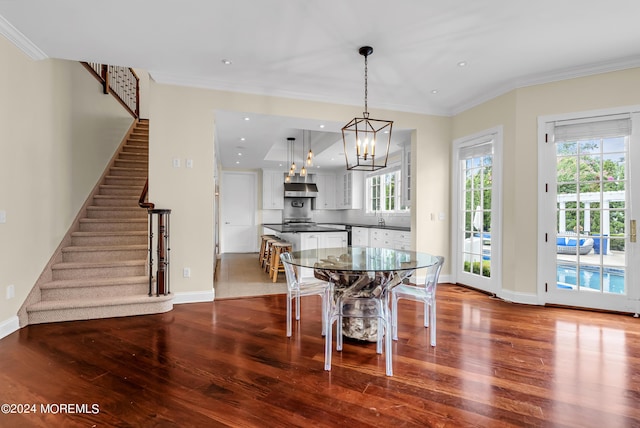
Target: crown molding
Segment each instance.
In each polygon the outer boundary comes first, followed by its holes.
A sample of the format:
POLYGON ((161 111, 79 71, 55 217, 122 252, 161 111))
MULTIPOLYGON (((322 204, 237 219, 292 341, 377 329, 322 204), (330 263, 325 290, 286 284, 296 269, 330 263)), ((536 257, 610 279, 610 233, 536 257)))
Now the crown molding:
MULTIPOLYGON (((318 95, 313 93, 279 90, 267 90, 261 85, 253 85, 245 82, 241 88, 236 84, 218 79, 214 79, 179 75, 154 71, 149 71, 149 74, 156 83, 232 92, 266 96, 272 96, 307 101, 346 105, 349 106, 362 107, 362 101, 345 97, 339 98, 318 95)), ((448 115, 448 111, 436 111, 431 109, 427 111, 419 106, 413 105, 386 103, 369 104, 369 108, 376 109, 421 114, 444 116, 448 115)))
POLYGON ((454 116, 513 90, 531 86, 584 77, 640 67, 640 56, 633 56, 611 61, 594 63, 583 66, 567 68, 539 74, 531 75, 509 81, 495 87, 491 90, 456 106, 448 113, 452 116, 454 116))
POLYGON ((33 60, 41 60, 49 58, 43 51, 26 37, 2 16, 0 14, 0 34, 4 35, 6 38, 33 60))

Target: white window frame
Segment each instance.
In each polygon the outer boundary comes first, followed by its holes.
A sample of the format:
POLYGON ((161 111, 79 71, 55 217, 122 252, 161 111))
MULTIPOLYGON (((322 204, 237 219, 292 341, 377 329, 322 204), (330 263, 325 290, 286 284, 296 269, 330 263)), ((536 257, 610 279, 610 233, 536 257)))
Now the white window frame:
MULTIPOLYGON (((365 198, 365 213, 371 215, 410 215, 410 209, 408 205, 403 209, 402 186, 402 173, 400 165, 394 165, 379 171, 369 173, 365 178, 366 195, 365 198), (383 209, 375 210, 371 209, 372 201, 372 185, 370 180, 376 177, 380 177, 382 182, 382 177, 389 174, 394 174, 396 178, 394 201, 396 209, 392 210, 387 210, 383 209)), ((384 187, 381 181, 381 196, 380 194, 381 202, 380 204, 382 208, 385 204, 384 202, 387 196, 384 193, 384 187)))

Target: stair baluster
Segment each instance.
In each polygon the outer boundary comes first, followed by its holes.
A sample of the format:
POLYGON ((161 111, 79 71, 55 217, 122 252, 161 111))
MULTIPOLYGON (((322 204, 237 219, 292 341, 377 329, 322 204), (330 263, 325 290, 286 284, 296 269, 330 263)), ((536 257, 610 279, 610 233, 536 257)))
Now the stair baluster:
POLYGON ((154 263, 153 254, 153 247, 154 235, 153 230, 154 216, 157 216, 157 239, 156 246, 157 264, 155 294, 157 296, 170 294, 169 258, 170 250, 169 238, 170 222, 169 220, 171 211, 170 209, 148 209, 149 217, 149 294, 151 297, 154 293, 153 280, 153 267, 154 263))

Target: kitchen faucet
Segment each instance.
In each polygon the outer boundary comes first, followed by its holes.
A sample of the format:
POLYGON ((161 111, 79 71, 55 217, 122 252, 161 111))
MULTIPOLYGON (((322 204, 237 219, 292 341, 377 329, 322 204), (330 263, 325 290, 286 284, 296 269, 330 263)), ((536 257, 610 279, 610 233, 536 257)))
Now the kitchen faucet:
POLYGON ((383 217, 382 216, 378 218, 378 226, 380 226, 384 227, 385 225, 385 221, 383 217))

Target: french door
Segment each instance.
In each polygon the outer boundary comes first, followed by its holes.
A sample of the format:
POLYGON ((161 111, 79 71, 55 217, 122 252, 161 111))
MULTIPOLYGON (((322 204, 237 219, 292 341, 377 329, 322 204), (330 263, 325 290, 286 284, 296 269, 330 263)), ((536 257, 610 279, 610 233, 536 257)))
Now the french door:
POLYGON ((500 226, 501 198, 501 163, 502 129, 496 128, 476 135, 454 141, 453 165, 454 201, 455 224, 452 237, 453 247, 455 281, 497 295, 501 288, 501 230, 500 226))
POLYGON ((640 124, 635 113, 624 113, 593 116, 578 119, 564 118, 544 123, 544 141, 541 145, 540 169, 543 193, 539 198, 540 218, 544 239, 539 252, 540 289, 544 302, 583 307, 637 313, 640 293, 637 270, 639 263, 635 231, 635 223, 640 186, 638 174, 633 175, 632 166, 639 166, 640 124))

